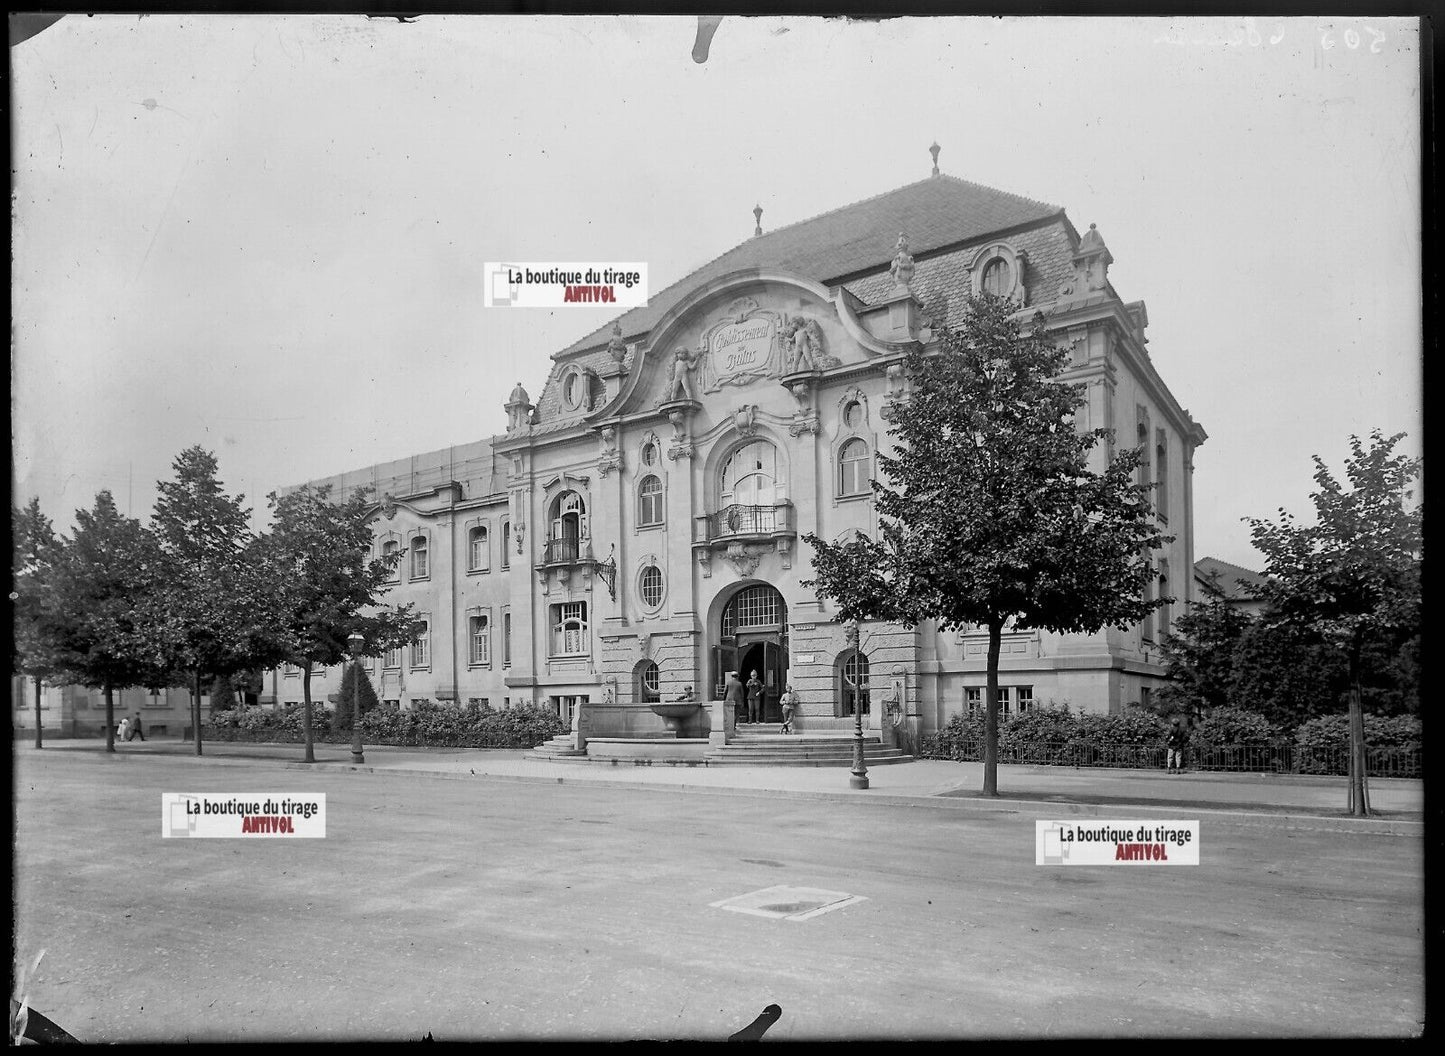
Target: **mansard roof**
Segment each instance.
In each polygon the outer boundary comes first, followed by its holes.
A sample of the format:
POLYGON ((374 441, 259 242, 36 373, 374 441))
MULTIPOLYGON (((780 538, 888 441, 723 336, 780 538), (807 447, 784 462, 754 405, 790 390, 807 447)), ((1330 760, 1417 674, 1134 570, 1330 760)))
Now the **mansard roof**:
MULTIPOLYGON (((746 267, 768 266, 831 285, 888 268, 899 232, 906 233, 915 258, 961 243, 975 242, 993 234, 1063 216, 1063 208, 941 174, 751 238, 650 297, 649 303, 619 317, 625 339, 632 340, 650 331, 658 320, 692 290, 712 279, 746 267)), ((562 350, 562 355, 606 344, 611 335, 611 322, 562 350)))

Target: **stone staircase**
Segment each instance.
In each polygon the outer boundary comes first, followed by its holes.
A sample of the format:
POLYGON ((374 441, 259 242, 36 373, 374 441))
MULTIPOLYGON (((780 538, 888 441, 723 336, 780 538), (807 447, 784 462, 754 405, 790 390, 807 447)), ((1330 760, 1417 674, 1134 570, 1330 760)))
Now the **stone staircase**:
MULTIPOLYGON (((704 758, 706 765, 851 767, 853 759, 854 735, 850 733, 831 733, 792 734, 739 734, 725 746, 709 750, 704 758)), ((878 734, 864 734, 864 763, 868 767, 913 761, 899 748, 883 748, 878 734)))
MULTIPOLYGON (((655 758, 639 761, 639 765, 771 766, 852 767, 854 736, 850 733, 829 732, 791 735, 754 733, 735 735, 733 741, 724 747, 709 749, 700 761, 694 756, 688 759, 655 758)), ((572 735, 568 733, 555 737, 532 750, 531 757, 540 761, 588 761, 588 753, 574 749, 572 735)), ((865 765, 869 767, 912 761, 912 757, 895 748, 883 749, 878 734, 864 734, 865 765)), ((666 745, 667 738, 648 739, 647 744, 666 745)))
POLYGON ((532 749, 535 756, 546 759, 586 759, 586 750, 577 750, 574 746, 574 735, 570 732, 556 736, 532 749))

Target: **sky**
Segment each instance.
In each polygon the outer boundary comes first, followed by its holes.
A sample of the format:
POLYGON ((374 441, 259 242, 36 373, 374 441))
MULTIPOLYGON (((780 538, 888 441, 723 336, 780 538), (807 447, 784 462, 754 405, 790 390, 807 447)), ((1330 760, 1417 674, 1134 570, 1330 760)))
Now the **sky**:
POLYGON ((503 402, 517 380, 537 397, 554 353, 620 313, 603 308, 484 308, 481 278, 485 261, 646 261, 656 291, 752 235, 756 203, 766 231, 927 177, 936 140, 942 172, 1065 207, 1079 231, 1096 223, 1114 258, 1109 277, 1123 300, 1148 303, 1150 354, 1167 386, 1210 436, 1194 456, 1195 554, 1261 568, 1242 517, 1309 512, 1314 453, 1339 470, 1352 434, 1407 432, 1403 451, 1421 453, 1419 36, 1414 20, 1256 18, 723 18, 704 63, 694 62, 695 17, 422 17, 411 23, 357 16, 70 16, 12 48, 12 430, 15 503, 35 497, 62 530, 107 487, 122 511, 146 520, 177 453, 197 443, 216 453, 227 489, 244 493, 264 527, 267 491, 504 432, 503 402))

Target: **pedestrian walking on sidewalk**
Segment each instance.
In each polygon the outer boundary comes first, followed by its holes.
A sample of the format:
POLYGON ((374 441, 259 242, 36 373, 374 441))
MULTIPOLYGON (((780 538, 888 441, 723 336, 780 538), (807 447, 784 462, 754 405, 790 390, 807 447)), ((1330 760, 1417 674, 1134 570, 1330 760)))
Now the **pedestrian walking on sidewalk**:
POLYGON ((130 721, 128 717, 122 717, 117 726, 115 733, 118 740, 125 741, 129 740, 130 734, 130 721))
POLYGON ((138 739, 143 742, 146 740, 143 730, 140 713, 136 712, 131 722, 130 738, 138 739))
POLYGON ((1184 755, 1188 742, 1188 733, 1180 719, 1175 718, 1167 738, 1168 754, 1166 768, 1167 772, 1182 772, 1184 755))

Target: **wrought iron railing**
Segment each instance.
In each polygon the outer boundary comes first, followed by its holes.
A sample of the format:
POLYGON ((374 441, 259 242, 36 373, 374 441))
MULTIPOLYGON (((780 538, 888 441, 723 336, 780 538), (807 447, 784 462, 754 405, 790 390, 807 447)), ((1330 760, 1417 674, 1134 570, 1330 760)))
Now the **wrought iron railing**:
MULTIPOLYGON (((1188 770, 1341 775, 1348 774, 1348 748, 1300 747, 1295 745, 1253 746, 1230 746, 1184 749, 1184 765, 1188 770)), ((1001 738, 998 750, 998 762, 1040 765, 1163 770, 1167 762, 1167 750, 1164 746, 1098 743, 1085 741, 1038 741, 1014 742, 1001 738)), ((1367 773, 1376 777, 1422 777, 1422 750, 1418 748, 1372 747, 1367 749, 1367 773)), ((982 761, 982 739, 940 739, 932 756, 964 761, 982 761)))
POLYGON ((580 545, 577 539, 553 539, 547 541, 544 548, 544 563, 549 564, 576 563, 580 558, 580 545))
POLYGON ((745 535, 768 535, 794 531, 793 507, 790 502, 767 505, 745 505, 733 504, 699 518, 702 523, 705 541, 745 535))

